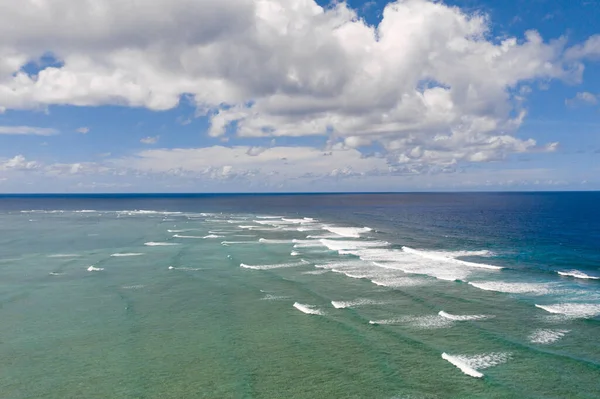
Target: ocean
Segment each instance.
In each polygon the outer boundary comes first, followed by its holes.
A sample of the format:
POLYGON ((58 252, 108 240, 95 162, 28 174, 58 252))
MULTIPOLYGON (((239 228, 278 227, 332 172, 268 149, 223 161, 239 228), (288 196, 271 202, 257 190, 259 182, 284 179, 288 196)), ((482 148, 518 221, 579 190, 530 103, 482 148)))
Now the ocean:
POLYGON ((33 398, 395 398, 600 398, 600 193, 337 194, 253 195, 104 195, 0 196, 0 399, 33 398))

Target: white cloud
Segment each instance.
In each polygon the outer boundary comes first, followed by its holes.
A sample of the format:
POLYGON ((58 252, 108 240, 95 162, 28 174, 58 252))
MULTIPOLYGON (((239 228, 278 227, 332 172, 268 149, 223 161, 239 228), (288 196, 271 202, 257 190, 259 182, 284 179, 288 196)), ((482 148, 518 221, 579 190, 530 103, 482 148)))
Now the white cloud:
POLYGON ((49 136, 53 135, 58 134, 58 130, 51 128, 46 128, 27 126, 0 126, 0 134, 11 135, 32 135, 49 136))
POLYGON ((42 166, 39 162, 33 161, 27 161, 24 156, 18 155, 12 158, 4 160, 0 160, 0 171, 11 171, 9 170, 24 171, 37 170, 42 166))
POLYGON ((600 33, 589 38, 582 44, 577 45, 567 50, 566 55, 567 59, 575 60, 589 58, 596 58, 600 57, 600 33))
POLYGON ((76 132, 83 134, 85 134, 89 133, 90 129, 89 127, 81 127, 77 129, 76 128, 76 132))
POLYGON ((589 92, 578 92, 574 98, 565 100, 566 105, 571 106, 575 106, 580 104, 589 105, 595 105, 599 102, 597 96, 589 92))
POLYGON ((140 143, 146 144, 150 145, 155 144, 158 142, 159 136, 153 136, 155 137, 147 136, 149 137, 142 138, 140 141, 140 143))
POLYGON ((189 96, 211 121, 210 135, 227 139, 228 130, 245 137, 322 135, 348 147, 380 146, 395 167, 417 163, 443 167, 463 162, 482 162, 501 159, 512 153, 552 148, 514 137, 525 115, 520 85, 559 79, 577 83, 584 68, 580 60, 597 54, 600 35, 567 50, 563 39, 546 43, 535 30, 526 32, 523 40, 511 37, 499 41, 490 39, 487 16, 467 13, 443 3, 423 0, 396 1, 386 5, 380 25, 369 26, 343 1, 324 9, 311 0, 156 0, 145 6, 119 0, 80 1, 76 0, 22 0, 17 7, 12 0, 0 0, 0 108, 21 109, 59 104, 86 106, 112 104, 163 110, 177 106, 182 95, 189 96), (50 51, 62 64, 46 67, 32 77, 18 68, 50 51))

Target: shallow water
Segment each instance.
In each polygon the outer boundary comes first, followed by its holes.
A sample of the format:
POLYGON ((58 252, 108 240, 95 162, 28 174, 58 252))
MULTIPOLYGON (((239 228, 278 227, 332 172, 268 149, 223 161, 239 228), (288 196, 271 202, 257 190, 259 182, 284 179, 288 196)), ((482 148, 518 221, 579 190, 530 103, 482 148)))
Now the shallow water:
POLYGON ((448 398, 600 398, 600 319, 600 282, 588 277, 600 277, 598 194, 454 194, 261 196, 0 198, 0 355, 3 360, 0 386, 1 398, 448 398))

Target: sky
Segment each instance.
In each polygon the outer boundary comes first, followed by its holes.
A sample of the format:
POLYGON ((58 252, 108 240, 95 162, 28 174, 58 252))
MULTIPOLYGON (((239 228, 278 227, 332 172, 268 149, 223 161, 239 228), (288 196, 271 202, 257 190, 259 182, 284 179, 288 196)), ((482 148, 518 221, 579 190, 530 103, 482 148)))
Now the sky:
POLYGON ((349 1, 279 0, 148 0, 141 2, 113 0, 0 0, 0 193, 175 192, 452 191, 600 190, 600 0, 448 0, 349 1))

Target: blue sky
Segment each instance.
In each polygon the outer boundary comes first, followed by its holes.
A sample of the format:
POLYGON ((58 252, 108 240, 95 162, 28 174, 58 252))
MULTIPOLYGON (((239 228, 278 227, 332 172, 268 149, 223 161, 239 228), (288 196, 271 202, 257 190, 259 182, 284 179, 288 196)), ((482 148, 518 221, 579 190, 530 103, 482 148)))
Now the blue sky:
POLYGON ((437 2, 423 0, 330 2, 305 0, 234 1, 223 4, 213 0, 155 0, 144 10, 124 10, 117 0, 102 0, 102 12, 74 0, 59 0, 48 4, 45 18, 38 8, 40 2, 0 0, 7 11, 0 20, 0 104, 0 192, 400 191, 527 190, 598 190, 600 185, 600 6, 596 1, 509 0, 500 2, 472 0, 437 2))

